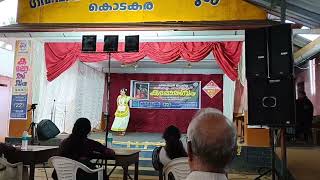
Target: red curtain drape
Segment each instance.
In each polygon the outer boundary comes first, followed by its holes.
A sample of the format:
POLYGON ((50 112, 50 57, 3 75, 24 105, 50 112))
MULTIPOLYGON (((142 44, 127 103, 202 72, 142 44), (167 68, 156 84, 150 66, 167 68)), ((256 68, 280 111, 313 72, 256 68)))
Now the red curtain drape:
MULTIPOLYGON (((165 64, 170 63, 180 58, 184 59, 190 62, 197 62, 202 60, 211 52, 212 52, 221 68, 230 79, 236 80, 237 76, 237 67, 241 57, 242 48, 242 42, 146 42, 144 43, 140 43, 140 48, 139 52, 133 53, 112 53, 111 57, 125 64, 133 63, 147 57, 151 58, 158 63, 165 64)), ((81 52, 81 43, 76 42, 74 43, 57 43, 45 43, 45 55, 47 71, 47 77, 48 81, 52 81, 69 68, 78 60, 85 62, 97 62, 107 60, 108 58, 107 54, 101 53, 102 54, 97 53, 93 54, 81 52)), ((97 43, 97 51, 102 52, 103 47, 103 43, 97 43)), ((124 43, 119 43, 119 52, 124 51, 124 43)))

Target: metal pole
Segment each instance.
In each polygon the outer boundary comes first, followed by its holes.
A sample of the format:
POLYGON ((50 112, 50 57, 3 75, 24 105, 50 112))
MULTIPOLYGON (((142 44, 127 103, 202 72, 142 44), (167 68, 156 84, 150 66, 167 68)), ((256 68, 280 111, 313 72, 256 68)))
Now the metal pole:
POLYGON ((281 128, 281 154, 282 158, 281 156, 282 162, 282 171, 283 179, 286 180, 287 180, 287 159, 286 142, 286 128, 281 128))
POLYGON ((275 180, 275 143, 274 139, 275 135, 275 130, 274 128, 270 128, 271 132, 271 136, 270 136, 271 138, 272 152, 271 156, 272 160, 272 165, 271 169, 272 175, 272 180, 275 180))
POLYGON ((286 9, 287 7, 286 0, 281 0, 281 23, 284 24, 286 19, 286 9))
MULTIPOLYGON (((111 70, 111 52, 109 52, 108 55, 108 65, 107 82, 107 103, 106 101, 107 109, 106 121, 105 138, 105 146, 108 147, 108 142, 107 144, 108 136, 108 132, 109 132, 108 128, 110 120, 110 90, 111 80, 110 76, 111 70)), ((109 180, 107 165, 108 166, 107 160, 105 158, 104 164, 105 166, 106 180, 109 180)))
POLYGON ((107 147, 107 143, 108 133, 109 132, 108 128, 110 120, 110 89, 111 81, 110 83, 111 77, 110 78, 111 74, 111 52, 109 52, 108 55, 108 66, 107 83, 107 103, 106 101, 107 109, 106 124, 106 128, 105 133, 106 131, 105 140, 105 144, 107 147))

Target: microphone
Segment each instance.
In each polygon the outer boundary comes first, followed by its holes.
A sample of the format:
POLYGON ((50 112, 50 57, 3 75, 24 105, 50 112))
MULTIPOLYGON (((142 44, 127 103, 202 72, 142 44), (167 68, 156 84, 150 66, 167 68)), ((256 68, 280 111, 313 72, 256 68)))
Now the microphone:
POLYGON ((39 104, 32 104, 29 111, 37 108, 35 107, 39 104))

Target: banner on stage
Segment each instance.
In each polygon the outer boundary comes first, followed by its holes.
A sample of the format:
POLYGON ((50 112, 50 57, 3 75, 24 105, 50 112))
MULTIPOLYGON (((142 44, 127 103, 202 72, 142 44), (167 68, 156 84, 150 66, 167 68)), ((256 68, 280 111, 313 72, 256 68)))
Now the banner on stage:
POLYGON ((16 42, 15 55, 15 60, 13 82, 12 95, 11 106, 10 115, 10 119, 27 119, 28 97, 28 89, 29 85, 28 78, 30 75, 30 48, 31 42, 27 40, 19 40, 16 42))
POLYGON ((130 106, 132 108, 159 109, 201 109, 201 81, 139 81, 131 80, 131 90, 130 95, 135 98, 131 101, 130 106))

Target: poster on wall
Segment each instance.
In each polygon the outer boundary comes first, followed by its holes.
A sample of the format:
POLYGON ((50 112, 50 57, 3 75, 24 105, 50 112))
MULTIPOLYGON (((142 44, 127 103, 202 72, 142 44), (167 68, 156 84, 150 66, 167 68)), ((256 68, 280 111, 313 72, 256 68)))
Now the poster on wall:
POLYGON ((131 101, 130 106, 132 108, 159 109, 201 109, 201 81, 139 81, 131 80, 131 90, 130 95, 135 98, 131 101))
POLYGON ((206 84, 203 88, 203 90, 211 99, 217 95, 221 90, 221 89, 212 79, 210 82, 206 84))
POLYGON ((15 60, 14 69, 13 80, 12 97, 11 102, 10 119, 27 119, 28 97, 28 78, 30 71, 30 41, 26 40, 19 40, 16 42, 15 55, 15 60))

